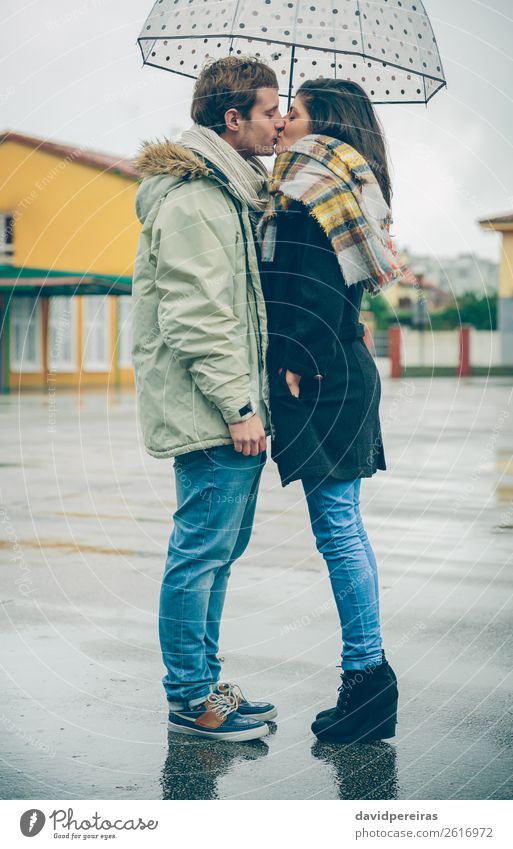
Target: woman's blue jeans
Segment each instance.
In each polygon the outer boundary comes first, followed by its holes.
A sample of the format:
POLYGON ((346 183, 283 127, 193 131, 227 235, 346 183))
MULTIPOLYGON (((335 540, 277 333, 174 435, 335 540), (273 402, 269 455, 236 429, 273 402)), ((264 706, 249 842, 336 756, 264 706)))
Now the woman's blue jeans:
POLYGON ((363 525, 359 505, 361 480, 341 481, 331 478, 305 477, 302 481, 308 505, 311 523, 317 546, 327 565, 341 625, 343 646, 342 657, 342 669, 364 669, 382 662, 379 612, 379 594, 377 564, 372 548, 363 525))
POLYGON ((203 702, 218 681, 221 668, 218 657, 220 625, 231 565, 244 551, 250 539, 261 472, 266 458, 265 452, 253 457, 236 452, 231 444, 191 452, 177 457, 174 462, 177 504, 160 595, 159 634, 163 660, 167 671, 163 683, 170 706, 176 709, 194 706, 203 702))

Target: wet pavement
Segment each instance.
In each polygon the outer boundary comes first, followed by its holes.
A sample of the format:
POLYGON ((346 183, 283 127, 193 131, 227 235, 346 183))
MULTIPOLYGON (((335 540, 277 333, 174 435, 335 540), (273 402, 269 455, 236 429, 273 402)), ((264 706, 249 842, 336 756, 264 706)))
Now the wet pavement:
POLYGON ((393 382, 384 377, 381 413, 388 470, 362 483, 362 513, 379 562, 384 646, 400 682, 398 735, 390 741, 339 747, 316 742, 309 727, 315 712, 334 703, 339 674, 339 629, 324 565, 314 546, 299 483, 283 489, 271 460, 264 471, 252 544, 232 572, 223 631, 224 678, 239 683, 248 697, 271 699, 279 708, 278 722, 264 741, 224 745, 167 736, 156 618, 160 582, 175 501, 171 461, 154 460, 143 452, 136 428, 134 398, 130 392, 33 394, 0 398, 0 523, 2 676, 0 798, 196 799, 230 798, 275 799, 511 799, 513 787, 512 633, 513 485, 513 388, 508 379, 411 379, 393 382))

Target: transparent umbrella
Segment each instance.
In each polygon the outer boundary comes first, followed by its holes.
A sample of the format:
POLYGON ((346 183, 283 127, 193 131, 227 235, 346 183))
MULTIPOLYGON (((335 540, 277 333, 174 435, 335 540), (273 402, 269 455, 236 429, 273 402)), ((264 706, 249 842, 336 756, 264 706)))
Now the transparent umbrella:
POLYGON ((257 56, 273 66, 279 81, 279 93, 290 101, 302 80, 324 76, 349 79, 363 86, 374 103, 427 103, 446 83, 435 36, 423 3, 418 0, 332 0, 325 2, 308 0, 157 0, 138 39, 144 63, 194 78, 198 75, 206 57, 217 58, 231 54, 257 56))

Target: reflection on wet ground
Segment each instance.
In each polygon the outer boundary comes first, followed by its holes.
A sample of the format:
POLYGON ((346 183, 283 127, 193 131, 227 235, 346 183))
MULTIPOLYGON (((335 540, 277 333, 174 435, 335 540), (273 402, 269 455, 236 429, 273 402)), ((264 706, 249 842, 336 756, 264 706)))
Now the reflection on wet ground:
MULTIPOLYGON (((168 753, 161 776, 162 798, 167 799, 209 800, 223 798, 219 784, 221 779, 242 763, 264 758, 269 754, 269 747, 264 740, 220 745, 207 740, 186 739, 182 736, 168 733, 168 753)), ((398 797, 398 783, 395 747, 385 741, 369 744, 339 745, 316 742, 311 747, 312 756, 328 766, 332 772, 333 782, 338 798, 347 800, 366 799, 394 799, 398 797)))
POLYGON ((398 782, 395 746, 384 741, 367 744, 358 744, 341 746, 316 741, 312 747, 312 755, 332 767, 334 781, 338 797, 346 800, 369 799, 396 799, 398 795, 398 782))
POLYGON ((262 739, 243 743, 220 744, 211 741, 191 738, 186 739, 182 736, 168 733, 168 754, 161 777, 162 791, 162 798, 169 799, 209 800, 222 798, 219 787, 219 779, 238 764, 267 756, 270 748, 262 739))
POLYGON ((3 673, 0 718, 0 797, 46 799, 436 799, 511 798, 513 769, 512 677, 513 443, 513 389, 505 379, 390 381, 383 379, 382 419, 388 471, 362 483, 362 510, 379 564, 383 645, 400 681, 397 737, 380 743, 340 746, 317 743, 309 728, 316 713, 334 703, 338 686, 340 635, 326 571, 313 541, 300 485, 282 489, 272 461, 264 471, 252 543, 243 559, 233 568, 222 631, 223 678, 240 684, 247 698, 273 700, 280 712, 271 734, 259 742, 223 744, 168 735, 157 624, 158 596, 174 504, 171 463, 153 460, 142 452, 136 428, 133 395, 119 396, 110 404, 103 393, 57 395, 52 410, 55 432, 47 431, 48 398, 38 395, 0 397, 2 487, 0 491, 0 623, 3 673))

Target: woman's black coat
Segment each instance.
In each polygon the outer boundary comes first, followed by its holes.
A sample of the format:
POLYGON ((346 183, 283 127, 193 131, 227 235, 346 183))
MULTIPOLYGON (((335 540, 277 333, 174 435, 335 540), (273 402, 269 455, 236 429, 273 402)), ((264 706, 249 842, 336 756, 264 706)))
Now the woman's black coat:
POLYGON ((269 352, 268 359, 273 427, 272 456, 277 463, 283 485, 306 476, 332 477, 342 481, 372 476, 378 469, 386 470, 379 416, 381 385, 377 367, 363 339, 364 327, 358 322, 364 284, 346 286, 337 258, 325 233, 303 204, 294 201, 287 212, 278 213, 276 252, 273 264, 262 264, 262 279, 268 314, 269 352), (285 379, 285 369, 301 375, 299 399, 291 394, 285 379), (317 374, 322 374, 322 380, 314 379, 317 374))

